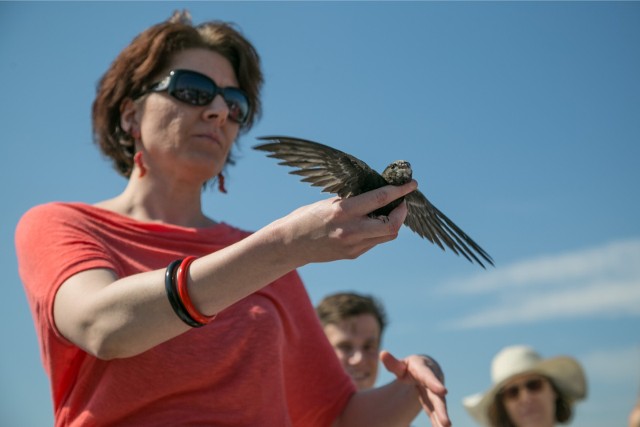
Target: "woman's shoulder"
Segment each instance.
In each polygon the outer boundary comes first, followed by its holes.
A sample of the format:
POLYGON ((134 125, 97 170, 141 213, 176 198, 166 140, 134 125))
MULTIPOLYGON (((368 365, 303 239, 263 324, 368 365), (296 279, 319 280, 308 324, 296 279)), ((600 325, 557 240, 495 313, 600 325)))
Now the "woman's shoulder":
POLYGON ((91 211, 97 209, 88 204, 77 202, 50 202, 38 205, 31 208, 24 214, 20 220, 21 223, 26 222, 49 222, 64 219, 77 219, 81 216, 85 216, 91 211))
POLYGON ((50 233, 56 230, 83 230, 93 232, 97 230, 106 229, 160 236, 167 238, 188 239, 186 240, 213 242, 226 245, 234 243, 249 236, 252 232, 237 227, 224 222, 216 223, 210 227, 192 228, 163 223, 149 222, 142 222, 97 206, 79 202, 50 202, 32 207, 19 220, 17 233, 26 232, 31 235, 43 232, 50 233))
POLYGON ((33 253, 35 247, 46 247, 48 250, 66 240, 78 239, 78 231, 82 230, 88 222, 83 211, 85 205, 81 203, 55 202, 50 202, 34 206, 26 211, 18 221, 15 231, 15 242, 18 253, 25 252, 33 253))

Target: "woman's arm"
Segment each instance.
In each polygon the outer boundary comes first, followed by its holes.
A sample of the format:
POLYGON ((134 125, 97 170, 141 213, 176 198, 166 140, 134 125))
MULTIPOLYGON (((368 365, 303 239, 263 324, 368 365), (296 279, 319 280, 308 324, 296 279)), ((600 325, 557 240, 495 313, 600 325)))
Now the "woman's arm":
MULTIPOLYGON (((196 308, 204 314, 215 314, 294 269, 309 263, 355 258, 378 244, 395 239, 407 213, 404 202, 389 215, 388 221, 369 218, 368 213, 414 190, 417 186, 415 181, 402 186, 388 186, 348 199, 328 199, 301 208, 261 229, 244 239, 228 247, 195 260, 191 265, 187 289, 196 308)), ((118 278, 111 270, 95 269, 79 273, 66 280, 57 292, 54 303, 54 320, 59 331, 69 340, 91 354, 104 359, 129 357, 145 351, 190 329, 173 312, 165 293, 164 280, 164 269, 118 278)))

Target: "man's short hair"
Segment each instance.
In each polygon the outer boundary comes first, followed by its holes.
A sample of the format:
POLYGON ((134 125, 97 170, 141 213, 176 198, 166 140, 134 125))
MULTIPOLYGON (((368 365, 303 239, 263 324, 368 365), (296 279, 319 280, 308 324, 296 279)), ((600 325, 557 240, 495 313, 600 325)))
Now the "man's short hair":
POLYGON ((372 296, 348 292, 343 292, 330 295, 326 297, 320 302, 316 308, 317 314, 323 326, 330 324, 336 324, 348 318, 365 314, 372 314, 378 322, 380 329, 381 336, 387 324, 387 318, 384 308, 380 302, 372 296))

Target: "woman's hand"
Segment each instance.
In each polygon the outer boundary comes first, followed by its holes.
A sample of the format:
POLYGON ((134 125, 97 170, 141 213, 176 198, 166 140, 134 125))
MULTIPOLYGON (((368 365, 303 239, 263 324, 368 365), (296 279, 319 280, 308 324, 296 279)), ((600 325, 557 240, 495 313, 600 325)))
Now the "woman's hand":
POLYGON ((409 193, 417 188, 417 183, 413 181, 401 186, 387 186, 345 199, 333 198, 302 207, 274 223, 284 235, 284 241, 288 253, 297 259, 299 266, 312 262, 323 262, 341 259, 354 259, 379 244, 395 239, 407 213, 406 203, 401 203, 388 217, 370 218, 369 213, 409 193))

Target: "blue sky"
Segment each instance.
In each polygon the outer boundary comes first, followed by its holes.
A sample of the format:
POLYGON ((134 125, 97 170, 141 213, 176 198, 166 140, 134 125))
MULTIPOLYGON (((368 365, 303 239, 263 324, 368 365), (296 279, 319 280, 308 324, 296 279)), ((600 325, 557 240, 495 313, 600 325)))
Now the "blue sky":
MULTIPOLYGON (((0 333, 5 343, 0 354, 0 425, 51 425, 52 419, 48 383, 41 366, 35 332, 17 270, 12 237, 18 218, 32 206, 54 200, 96 202, 117 195, 126 184, 100 155, 91 140, 90 109, 98 79, 122 48, 145 27, 166 19, 175 8, 189 8, 196 23, 214 18, 236 22, 261 52, 266 80, 262 121, 238 142, 238 164, 229 170, 227 196, 210 190, 204 196, 205 211, 213 218, 252 230, 325 196, 252 148, 258 135, 284 134, 320 141, 356 155, 378 170, 397 158, 410 160, 422 192, 491 254, 497 266, 486 271, 424 241, 405 228, 394 242, 378 247, 356 260, 305 266, 300 270, 314 303, 330 292, 350 290, 374 294, 384 301, 391 321, 383 344, 395 354, 428 353, 440 360, 447 375, 450 414, 456 426, 473 426, 461 405, 461 398, 488 388, 490 359, 504 345, 530 343, 544 355, 573 354, 586 367, 590 397, 578 406, 573 426, 623 425, 640 389, 640 223, 640 2, 358 2, 34 3, 0 2, 0 119, 3 129, 1 187, 0 270, 4 272, 0 333)), ((426 417, 420 416, 414 425, 427 426, 426 417)))

